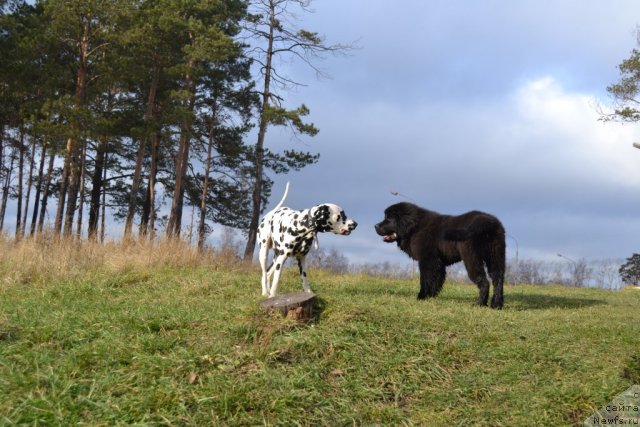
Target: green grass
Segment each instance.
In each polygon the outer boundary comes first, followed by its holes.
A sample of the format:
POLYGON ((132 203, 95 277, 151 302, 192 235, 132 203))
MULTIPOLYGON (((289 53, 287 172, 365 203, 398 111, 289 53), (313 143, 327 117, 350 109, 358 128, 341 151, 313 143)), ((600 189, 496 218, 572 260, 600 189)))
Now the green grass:
MULTIPOLYGON (((311 270, 312 287, 319 297, 314 320, 306 326, 260 312, 260 289, 258 272, 222 271, 198 267, 154 269, 139 267, 117 272, 86 272, 68 280, 0 280, 0 425, 364 425, 574 425, 638 380, 640 337, 640 292, 522 286, 506 288, 506 307, 501 312, 473 306, 477 290, 467 285, 446 284, 443 292, 436 300, 416 301, 417 281, 331 275, 311 270)), ((294 270, 287 270, 282 279, 281 292, 296 291, 301 287, 294 270)))

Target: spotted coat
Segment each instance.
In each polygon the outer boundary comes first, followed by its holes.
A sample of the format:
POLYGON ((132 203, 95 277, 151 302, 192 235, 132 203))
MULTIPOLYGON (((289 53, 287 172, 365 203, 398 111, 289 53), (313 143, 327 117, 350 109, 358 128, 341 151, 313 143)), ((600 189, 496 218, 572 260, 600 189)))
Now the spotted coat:
POLYGON ((325 203, 299 212, 286 207, 278 207, 267 214, 261 221, 258 231, 258 241, 260 245, 259 258, 262 271, 262 295, 271 297, 276 296, 280 273, 287 258, 291 256, 297 260, 304 291, 310 292, 306 270, 305 259, 314 241, 318 232, 331 232, 342 235, 348 235, 356 228, 357 223, 347 217, 343 209, 334 204, 325 203), (273 260, 267 269, 267 262, 269 249, 273 249, 273 260), (273 275, 273 281, 269 282, 273 275))

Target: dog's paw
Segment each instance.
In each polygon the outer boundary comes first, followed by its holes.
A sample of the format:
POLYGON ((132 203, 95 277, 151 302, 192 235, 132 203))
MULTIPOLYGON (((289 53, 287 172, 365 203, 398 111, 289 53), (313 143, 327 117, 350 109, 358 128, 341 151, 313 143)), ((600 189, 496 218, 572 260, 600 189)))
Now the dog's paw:
POLYGON ((492 298, 490 307, 493 309, 496 309, 501 310, 503 307, 503 301, 495 298, 492 298))

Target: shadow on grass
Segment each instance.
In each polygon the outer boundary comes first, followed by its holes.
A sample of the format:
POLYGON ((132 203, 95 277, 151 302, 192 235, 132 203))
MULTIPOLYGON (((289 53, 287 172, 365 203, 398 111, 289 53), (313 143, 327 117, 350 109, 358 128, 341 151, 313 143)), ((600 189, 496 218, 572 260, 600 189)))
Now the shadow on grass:
POLYGON ((311 318, 310 318, 309 322, 314 324, 319 322, 322 318, 322 314, 325 310, 328 304, 326 300, 316 295, 313 305, 311 318))
MULTIPOLYGON (((518 311, 549 309, 574 309, 607 304, 606 301, 588 298, 558 296, 545 294, 511 294, 506 291, 504 298, 504 309, 518 311)), ((447 294, 437 297, 446 300, 458 301, 462 304, 466 303, 470 306, 475 304, 477 293, 472 296, 447 294)))
POLYGON ((529 310, 557 308, 562 309, 573 309, 607 304, 602 300, 586 298, 557 296, 544 294, 511 294, 505 293, 505 308, 513 310, 529 310))
MULTIPOLYGON (((600 299, 568 296, 561 296, 542 293, 509 293, 509 287, 505 287, 505 309, 518 311, 548 309, 573 309, 603 305, 607 305, 606 301, 600 299)), ((380 296, 386 296, 416 299, 420 286, 416 284, 415 290, 404 287, 395 287, 391 284, 387 287, 375 286, 363 286, 345 287, 340 293, 353 297, 380 296)), ((467 285, 460 293, 460 286, 451 290, 445 282, 442 292, 436 299, 455 301, 473 306, 477 297, 477 288, 473 285, 467 285)))
POLYGON ((405 288, 397 287, 390 285, 387 287, 373 286, 361 285, 363 286, 351 287, 347 287, 342 290, 341 293, 358 297, 363 297, 368 295, 383 296, 411 297, 416 298, 419 290, 419 285, 416 285, 415 290, 410 290, 405 288))

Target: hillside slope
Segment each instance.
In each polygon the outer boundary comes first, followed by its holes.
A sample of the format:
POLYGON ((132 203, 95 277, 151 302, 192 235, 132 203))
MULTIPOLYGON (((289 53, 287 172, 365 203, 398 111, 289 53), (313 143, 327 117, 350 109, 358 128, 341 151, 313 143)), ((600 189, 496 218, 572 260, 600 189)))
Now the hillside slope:
MULTIPOLYGON (((166 425, 495 425, 573 425, 639 380, 638 366, 640 342, 640 292, 529 286, 506 287, 505 310, 497 311, 473 306, 477 291, 471 286, 447 283, 437 299, 417 302, 417 280, 395 280, 357 276, 332 276, 316 270, 310 272, 312 287, 319 298, 313 323, 300 325, 261 313, 259 274, 238 269, 133 267, 117 271, 98 270, 78 273, 70 280, 4 276, 0 291, 0 424, 71 425, 161 424, 166 425)), ((282 277, 281 292, 296 291, 301 287, 295 270, 286 270, 282 277)))

